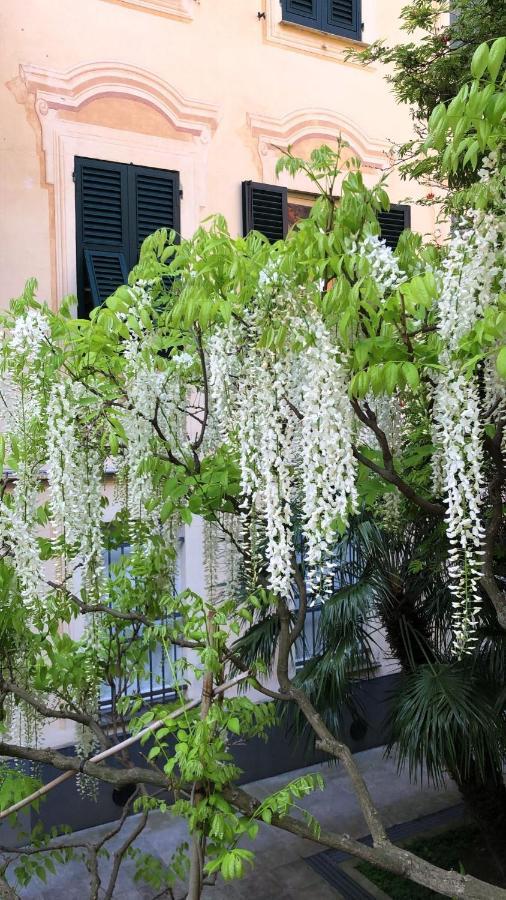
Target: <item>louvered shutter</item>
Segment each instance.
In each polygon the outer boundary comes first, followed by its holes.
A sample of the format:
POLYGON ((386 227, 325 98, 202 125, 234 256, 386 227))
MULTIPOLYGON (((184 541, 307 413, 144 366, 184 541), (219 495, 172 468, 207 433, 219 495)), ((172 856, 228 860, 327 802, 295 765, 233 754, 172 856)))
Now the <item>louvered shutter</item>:
POLYGON ((132 267, 137 261, 141 245, 146 237, 161 228, 173 229, 180 235, 179 173, 145 167, 131 166, 129 172, 129 190, 131 229, 130 262, 132 267))
POLYGON ((102 303, 111 292, 125 280, 128 256, 127 172, 124 165, 83 158, 76 158, 74 173, 76 188, 76 207, 77 287, 80 315, 89 314, 91 308, 102 303))
POLYGON ((282 5, 282 14, 285 21, 293 22, 315 28, 320 28, 320 12, 319 7, 321 0, 283 0, 282 5))
POLYGON ((392 204, 387 212, 383 211, 378 214, 378 220, 381 230, 381 236, 392 249, 396 248, 400 235, 405 229, 410 228, 411 220, 411 211, 409 205, 392 204))
POLYGON ((322 20, 321 24, 322 30, 341 35, 360 41, 362 35, 361 18, 361 5, 360 0, 320 0, 322 7, 322 20))
POLYGON ((145 167, 81 158, 76 158, 74 174, 76 186, 77 287, 80 315, 87 315, 93 307, 101 304, 118 286, 126 281, 130 270, 138 261, 140 247, 147 236, 162 227, 180 232, 180 206, 179 173, 145 167))
POLYGON ((253 230, 259 231, 272 243, 285 237, 288 229, 287 189, 280 186, 262 184, 249 181, 244 181, 242 187, 243 213, 243 231, 244 235, 253 230))

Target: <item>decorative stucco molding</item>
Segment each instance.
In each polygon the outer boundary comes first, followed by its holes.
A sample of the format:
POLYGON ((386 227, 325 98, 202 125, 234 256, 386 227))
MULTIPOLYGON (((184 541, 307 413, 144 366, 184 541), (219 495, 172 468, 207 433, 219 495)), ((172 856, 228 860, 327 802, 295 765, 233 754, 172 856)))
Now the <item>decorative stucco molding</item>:
POLYGON ((89 63, 61 73, 33 66, 20 66, 21 76, 29 93, 35 95, 35 108, 40 123, 45 164, 45 181, 54 188, 55 246, 56 264, 55 283, 56 301, 76 291, 76 253, 75 194, 73 178, 75 156, 81 156, 179 171, 184 195, 181 211, 181 230, 184 235, 191 235, 200 221, 207 199, 209 141, 218 121, 216 108, 207 104, 185 98, 176 90, 151 73, 120 63, 89 63), (169 138, 82 122, 62 116, 62 112, 79 109, 82 105, 101 97, 126 97, 154 107, 172 124, 176 136, 169 138))
MULTIPOLYGON (((389 164, 389 146, 387 142, 373 139, 366 135, 357 124, 348 118, 332 110, 313 108, 302 108, 279 118, 249 114, 247 118, 252 134, 258 139, 258 150, 262 168, 262 178, 265 183, 276 181, 275 166, 282 150, 304 139, 317 139, 330 145, 335 144, 336 139, 340 134, 348 145, 352 153, 360 159, 364 170, 384 170, 389 164)), ((297 190, 313 190, 306 176, 300 175, 294 180, 283 172, 279 178, 280 183, 297 190)), ((377 178, 377 171, 371 174, 375 181, 377 178)))
POLYGON ((189 20, 193 20, 193 11, 196 0, 106 0, 118 5, 136 9, 165 15, 176 19, 189 20))
POLYGON ((105 61, 87 63, 62 72, 30 65, 20 65, 20 74, 29 92, 35 94, 37 115, 41 118, 50 110, 77 110, 86 103, 101 97, 122 97, 131 98, 145 103, 157 110, 168 119, 176 130, 200 137, 203 141, 208 140, 218 123, 218 111, 216 107, 200 101, 185 98, 180 92, 152 72, 122 62, 105 61))

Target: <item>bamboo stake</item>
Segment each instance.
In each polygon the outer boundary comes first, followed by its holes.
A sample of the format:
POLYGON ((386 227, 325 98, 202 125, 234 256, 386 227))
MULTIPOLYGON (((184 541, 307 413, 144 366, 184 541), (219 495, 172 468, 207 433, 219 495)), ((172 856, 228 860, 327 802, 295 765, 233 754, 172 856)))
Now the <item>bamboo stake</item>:
MULTIPOLYGON (((157 720, 123 741, 104 750, 92 757, 85 762, 97 763, 123 750, 137 742, 145 735, 155 731, 166 723, 167 719, 174 719, 200 705, 202 698, 197 698, 187 703, 170 713, 162 719, 157 720)), ((77 774, 77 770, 68 770, 30 795, 14 804, 5 810, 0 811, 0 821, 40 798, 59 785, 77 774)), ((215 688, 212 696, 221 694, 250 676, 250 672, 242 674, 215 688)))

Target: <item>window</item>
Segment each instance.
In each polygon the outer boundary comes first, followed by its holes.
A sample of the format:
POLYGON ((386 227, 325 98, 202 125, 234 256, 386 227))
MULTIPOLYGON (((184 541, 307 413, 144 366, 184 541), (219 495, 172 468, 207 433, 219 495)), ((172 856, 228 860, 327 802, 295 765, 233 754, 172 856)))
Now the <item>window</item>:
MULTIPOLYGON (((165 703, 177 697, 175 670, 175 664, 178 657, 178 647, 172 644, 167 649, 168 653, 160 643, 148 651, 144 671, 140 677, 118 677, 111 683, 103 683, 100 688, 99 707, 101 718, 113 713, 118 699, 127 696, 140 696, 146 705, 153 703, 165 703)), ((104 556, 105 569, 109 577, 114 577, 111 571, 111 566, 123 557, 128 557, 130 549, 128 545, 123 544, 116 549, 108 549, 104 556)))
MULTIPOLYGON (((256 229, 272 242, 286 237, 288 229, 299 221, 308 217, 316 195, 298 195, 281 186, 245 181, 242 186, 243 206, 243 234, 256 229)), ((410 228, 411 218, 410 205, 392 204, 387 212, 383 211, 378 214, 381 236, 389 247, 395 249, 402 231, 410 228)))
POLYGON ((137 262, 141 245, 146 236, 162 227, 173 228, 178 234, 180 230, 180 197, 178 172, 76 157, 74 175, 76 190, 77 277, 77 291, 80 316, 87 315, 93 307, 100 305, 118 286, 126 281, 130 270, 137 262))
MULTIPOLYGON (((326 651, 325 637, 321 628, 322 602, 313 602, 309 588, 308 589, 308 604, 302 632, 295 642, 294 649, 294 661, 297 669, 303 668, 310 660, 322 654, 326 651)), ((337 592, 342 588, 356 584, 362 574, 364 562, 354 542, 343 540, 338 547, 335 559, 335 568, 332 580, 333 591, 337 592)), ((299 534, 296 541, 297 553, 297 560, 303 567, 304 551, 304 535, 299 534)))
POLYGON ((361 0, 281 0, 283 21, 293 23, 356 40, 361 40, 362 34, 361 11, 361 0))

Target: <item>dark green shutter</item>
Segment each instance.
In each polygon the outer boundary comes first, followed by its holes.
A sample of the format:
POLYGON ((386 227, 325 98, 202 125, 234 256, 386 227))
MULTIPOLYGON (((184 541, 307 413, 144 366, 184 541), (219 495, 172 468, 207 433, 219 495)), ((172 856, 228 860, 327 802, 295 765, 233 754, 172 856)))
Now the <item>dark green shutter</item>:
POLYGON ((162 227, 180 232, 180 197, 178 173, 158 169, 76 157, 74 175, 76 186, 76 216, 77 288, 80 316, 87 315, 93 307, 100 305, 118 286, 126 281, 130 270, 137 262, 142 242, 148 235, 162 227))
POLYGON ((284 21, 291 22, 320 30, 321 31, 341 35, 356 40, 360 40, 362 35, 361 12, 361 0, 282 0, 282 16, 284 21))
POLYGON ((378 213, 378 220, 381 230, 381 236, 390 248, 395 249, 401 234, 404 230, 410 228, 411 222, 411 210, 409 205, 392 204, 389 210, 378 213))
POLYGON ((161 228, 173 229, 180 235, 180 229, 179 173, 170 171, 158 170, 153 168, 132 166, 129 173, 129 180, 130 211, 132 223, 131 247, 130 252, 132 266, 136 263, 142 243, 146 237, 161 228))
POLYGON ((293 22, 315 28, 320 28, 320 12, 319 8, 320 0, 283 0, 283 20, 293 22))
POLYGON ((322 4, 322 30, 348 37, 351 39, 360 40, 362 35, 361 18, 361 5, 360 0, 319 0, 322 4))
POLYGON ((245 180, 242 185, 243 219, 243 231, 244 235, 253 230, 260 231, 271 243, 283 239, 287 234, 288 224, 287 189, 280 186, 263 184, 245 180))
MULTIPOLYGON (((123 269, 127 269, 129 244, 127 197, 127 171, 124 165, 76 157, 74 174, 76 186, 76 206, 77 286, 80 315, 88 314, 91 308, 101 304, 111 292, 110 287, 114 273, 119 276, 123 269)), ((122 276, 113 289, 126 280, 122 276)))

